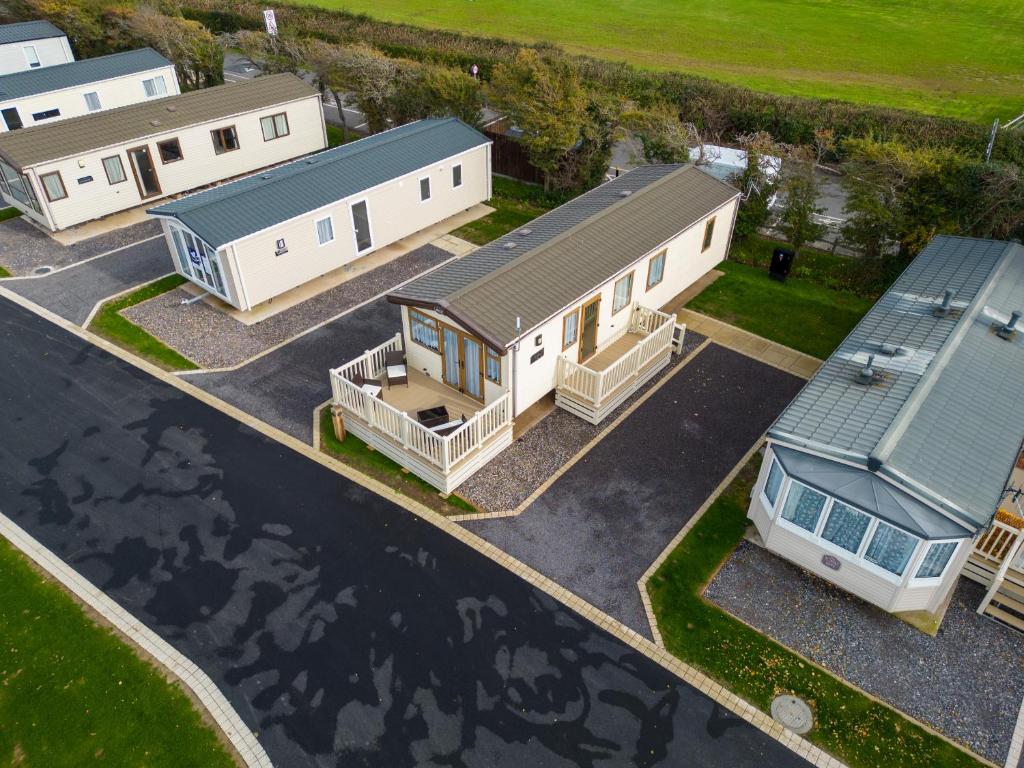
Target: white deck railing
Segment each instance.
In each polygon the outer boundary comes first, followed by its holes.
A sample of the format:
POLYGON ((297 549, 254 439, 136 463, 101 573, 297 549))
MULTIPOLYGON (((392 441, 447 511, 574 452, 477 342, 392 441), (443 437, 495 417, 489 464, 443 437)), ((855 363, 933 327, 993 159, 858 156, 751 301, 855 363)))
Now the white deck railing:
POLYGON ((379 379, 383 371, 385 353, 402 349, 402 335, 397 333, 394 338, 346 364, 330 371, 334 404, 342 407, 344 411, 364 421, 373 431, 390 439, 407 451, 428 462, 445 474, 460 461, 482 446, 495 434, 512 423, 511 396, 508 392, 475 414, 456 430, 445 436, 438 435, 401 411, 379 399, 355 384, 351 379, 357 375, 369 380, 379 379))
POLYGON ((574 397, 598 407, 611 395, 636 377, 649 363, 665 353, 672 346, 675 316, 634 304, 627 333, 646 334, 642 340, 626 352, 617 360, 602 370, 595 370, 571 360, 563 355, 559 357, 556 366, 557 386, 574 397))

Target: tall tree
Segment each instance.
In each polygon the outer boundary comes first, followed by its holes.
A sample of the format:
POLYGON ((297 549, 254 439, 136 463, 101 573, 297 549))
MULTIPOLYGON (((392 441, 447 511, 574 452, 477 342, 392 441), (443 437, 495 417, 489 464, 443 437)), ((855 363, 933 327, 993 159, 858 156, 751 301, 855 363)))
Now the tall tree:
POLYGON ((786 174, 780 186, 783 200, 777 226, 798 256, 803 246, 824 236, 827 228, 815 218, 826 210, 817 205, 818 187, 814 171, 813 159, 809 154, 803 155, 791 155, 785 162, 786 174))
POLYGON ((197 89, 223 83, 223 50, 216 37, 200 23, 180 16, 167 16, 153 6, 140 5, 130 19, 129 26, 133 34, 141 41, 153 47, 169 59, 175 66, 179 81, 185 90, 197 89))
POLYGON ((513 61, 500 63, 493 69, 489 92, 491 104, 506 116, 523 132, 522 141, 533 164, 545 174, 545 189, 550 190, 552 178, 567 152, 574 148, 580 140, 587 117, 588 100, 577 68, 569 62, 561 60, 546 61, 534 49, 521 49, 513 61))
POLYGON ((76 0, 21 0, 20 14, 28 18, 38 18, 48 20, 64 32, 80 59, 104 54, 108 52, 104 45, 103 27, 97 12, 93 9, 76 0))
POLYGON ((756 235, 759 229, 765 225, 769 219, 771 202, 776 192, 777 181, 768 173, 768 158, 776 156, 780 151, 780 147, 768 133, 760 132, 741 136, 737 139, 746 152, 746 164, 743 171, 732 180, 741 189, 742 196, 734 228, 734 235, 739 241, 756 235))

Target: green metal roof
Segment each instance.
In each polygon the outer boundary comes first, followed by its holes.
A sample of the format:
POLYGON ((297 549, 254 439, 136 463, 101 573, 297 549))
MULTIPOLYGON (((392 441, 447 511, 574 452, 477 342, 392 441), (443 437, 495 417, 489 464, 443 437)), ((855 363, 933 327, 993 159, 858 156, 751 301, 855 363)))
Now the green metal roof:
POLYGON ((0 25, 0 45, 65 36, 65 33, 48 21, 36 20, 23 22, 0 25))
POLYGON ((13 73, 0 77, 0 103, 79 86, 171 66, 170 62, 150 47, 136 50, 13 73))
POLYGON ((437 118, 414 122, 153 208, 148 213, 176 218, 212 246, 216 248, 357 194, 383 183, 406 175, 471 149, 490 143, 488 138, 456 118, 437 118))

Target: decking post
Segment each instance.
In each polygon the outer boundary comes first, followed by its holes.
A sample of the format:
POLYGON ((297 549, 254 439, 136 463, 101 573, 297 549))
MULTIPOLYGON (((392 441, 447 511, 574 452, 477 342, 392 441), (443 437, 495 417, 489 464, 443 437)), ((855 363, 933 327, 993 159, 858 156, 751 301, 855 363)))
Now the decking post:
POLYGON ((333 427, 335 436, 339 441, 344 441, 346 436, 344 421, 343 407, 339 405, 332 405, 331 407, 333 427))

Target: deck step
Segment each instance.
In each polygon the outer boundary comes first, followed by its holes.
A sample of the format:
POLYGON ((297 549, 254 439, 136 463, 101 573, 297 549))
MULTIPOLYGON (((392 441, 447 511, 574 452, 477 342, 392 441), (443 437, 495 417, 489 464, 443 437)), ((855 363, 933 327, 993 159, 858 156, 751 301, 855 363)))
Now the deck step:
POLYGON ((985 614, 1017 630, 1024 631, 1024 619, 1014 614, 990 604, 985 610, 985 614))
POLYGON ((1004 592, 1013 596, 1016 600, 1021 601, 1024 605, 1024 585, 1022 585, 1016 581, 1007 577, 1000 586, 999 592, 1004 592))

